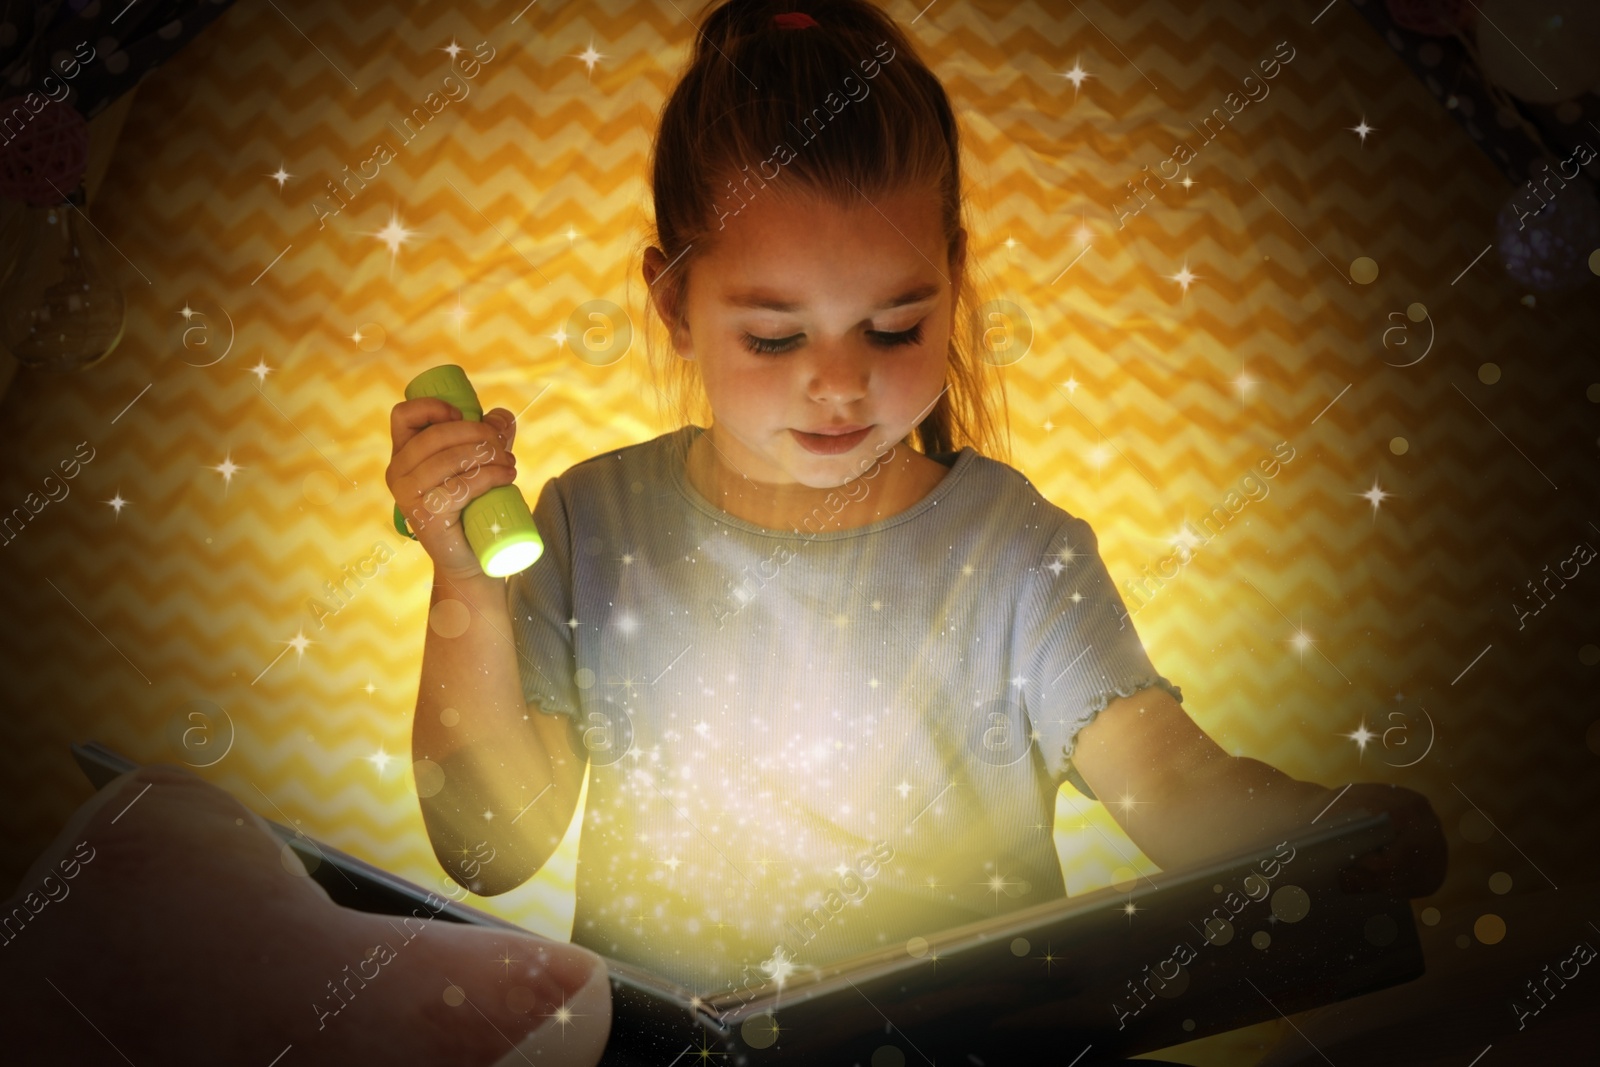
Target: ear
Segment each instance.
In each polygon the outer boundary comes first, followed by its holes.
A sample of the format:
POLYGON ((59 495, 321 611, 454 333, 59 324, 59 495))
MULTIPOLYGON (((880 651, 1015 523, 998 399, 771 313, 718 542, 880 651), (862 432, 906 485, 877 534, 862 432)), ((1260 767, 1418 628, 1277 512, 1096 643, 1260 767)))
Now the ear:
POLYGON ((691 338, 686 323, 681 320, 680 312, 683 299, 683 273, 675 271, 663 276, 669 261, 659 248, 652 246, 644 252, 643 275, 651 300, 663 322, 668 326, 672 344, 682 358, 693 358, 691 338))

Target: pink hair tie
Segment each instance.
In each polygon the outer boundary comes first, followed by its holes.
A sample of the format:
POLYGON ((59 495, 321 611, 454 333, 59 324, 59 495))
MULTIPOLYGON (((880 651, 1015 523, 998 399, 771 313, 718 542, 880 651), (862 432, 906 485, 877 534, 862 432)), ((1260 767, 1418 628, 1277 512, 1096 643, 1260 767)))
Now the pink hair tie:
POLYGON ((801 12, 779 13, 773 16, 772 22, 775 27, 792 30, 813 27, 819 27, 819 23, 809 15, 801 12))

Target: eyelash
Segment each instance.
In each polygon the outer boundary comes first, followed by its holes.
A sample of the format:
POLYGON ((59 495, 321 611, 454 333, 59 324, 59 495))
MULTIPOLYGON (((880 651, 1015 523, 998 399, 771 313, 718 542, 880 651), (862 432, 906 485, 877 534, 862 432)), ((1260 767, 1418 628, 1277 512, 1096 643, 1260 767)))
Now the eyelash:
MULTIPOLYGON (((759 355, 779 355, 791 350, 792 344, 801 334, 785 338, 763 338, 745 333, 743 342, 750 351, 759 355)), ((885 348, 890 348, 918 344, 922 338, 922 322, 907 330, 896 332, 868 331, 868 336, 875 338, 878 345, 885 348)))

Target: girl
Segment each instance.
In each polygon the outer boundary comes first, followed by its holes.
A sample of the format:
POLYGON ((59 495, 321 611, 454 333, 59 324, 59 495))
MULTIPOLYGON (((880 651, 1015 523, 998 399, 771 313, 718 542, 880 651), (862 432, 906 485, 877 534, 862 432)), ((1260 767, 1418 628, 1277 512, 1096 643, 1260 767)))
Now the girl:
MULTIPOLYGON (((1427 895, 1443 880, 1444 839, 1426 799, 1403 789, 1356 785, 1343 794, 1221 750, 1182 710, 1180 690, 1153 668, 1100 558, 1091 526, 1044 499, 1021 473, 998 459, 1001 429, 977 351, 954 336, 971 298, 957 125, 947 94, 894 22, 864 0, 819 0, 796 14, 787 1, 731 0, 702 17, 691 60, 663 108, 651 162, 656 230, 642 273, 671 344, 656 366, 685 423, 678 430, 580 462, 544 484, 533 513, 547 550, 531 568, 506 581, 482 575, 449 509, 415 532, 437 565, 414 727, 414 756, 443 768, 420 805, 440 863, 480 895, 517 887, 544 863, 567 829, 588 767, 572 941, 712 994, 1065 895, 1052 833, 1056 790, 1067 779, 1092 796, 1133 798, 1113 814, 1151 860, 1167 869, 1280 838, 1327 812, 1389 810, 1401 839, 1351 874, 1367 887, 1427 895)), ((414 400, 395 407, 389 486, 407 514, 482 445, 493 450, 466 499, 514 478, 513 421, 504 408, 467 423, 440 401, 414 400)))

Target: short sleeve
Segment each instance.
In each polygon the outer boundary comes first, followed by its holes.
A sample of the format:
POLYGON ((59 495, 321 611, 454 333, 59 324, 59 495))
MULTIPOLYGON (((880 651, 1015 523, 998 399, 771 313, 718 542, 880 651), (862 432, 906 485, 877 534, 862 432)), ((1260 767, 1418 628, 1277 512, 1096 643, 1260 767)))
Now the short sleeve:
POLYGON ((541 556, 529 567, 508 579, 508 602, 524 700, 547 711, 577 716, 579 700, 574 681, 575 658, 572 628, 567 621, 573 617, 572 537, 566 505, 557 479, 551 478, 544 484, 533 511, 533 520, 545 547, 541 556))
POLYGON ((1093 794, 1070 763, 1077 734, 1114 700, 1155 686, 1164 689, 1181 703, 1182 691, 1155 670, 1103 562, 1091 527, 1081 519, 1068 518, 1052 537, 1044 557, 1035 564, 1020 603, 1020 662, 1025 664, 1024 704, 1032 727, 1038 733, 1046 768, 1055 786, 1066 780, 1093 799, 1093 794))

